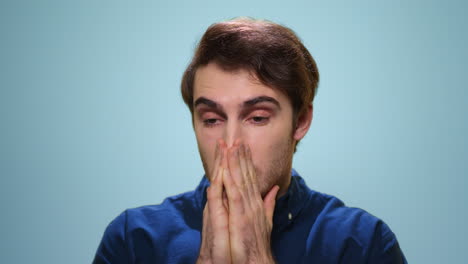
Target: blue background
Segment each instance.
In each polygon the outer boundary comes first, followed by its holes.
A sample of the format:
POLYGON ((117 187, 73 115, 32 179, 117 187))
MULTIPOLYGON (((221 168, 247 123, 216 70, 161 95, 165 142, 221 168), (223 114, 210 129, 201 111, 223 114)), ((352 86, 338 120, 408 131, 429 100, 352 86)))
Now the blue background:
POLYGON ((465 263, 467 249, 467 163, 468 159, 467 90, 467 3, 462 1, 238 1, 0 1, 0 176, 1 233, 0 238, 0 263, 90 263, 107 224, 124 209, 142 205, 159 203, 167 196, 193 189, 203 175, 189 114, 179 94, 179 81, 199 38, 211 23, 241 15, 267 19, 287 25, 297 32, 318 63, 321 79, 312 127, 295 155, 294 166, 303 176, 311 188, 338 196, 349 205, 363 208, 385 220, 396 234, 410 263, 465 263))

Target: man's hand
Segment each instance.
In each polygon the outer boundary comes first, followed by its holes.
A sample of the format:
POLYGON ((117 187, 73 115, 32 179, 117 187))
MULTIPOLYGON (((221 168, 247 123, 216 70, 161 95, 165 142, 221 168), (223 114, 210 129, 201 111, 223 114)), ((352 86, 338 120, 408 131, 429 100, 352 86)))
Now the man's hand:
POLYGON ((221 139, 216 146, 216 159, 210 186, 207 190, 207 202, 204 209, 203 220, 202 240, 199 257, 196 263, 243 263, 274 263, 270 241, 274 208, 279 187, 275 185, 262 200, 258 186, 258 180, 253 165, 249 148, 238 141, 229 150, 221 139))
POLYGON ((232 263, 275 263, 272 255, 270 239, 271 235, 273 214, 276 200, 276 196, 279 190, 279 186, 274 186, 267 194, 264 199, 262 199, 257 178, 252 161, 249 147, 237 141, 233 147, 228 150, 228 161, 229 171, 224 175, 223 180, 228 199, 229 229, 231 251, 232 263))
POLYGON ((208 263, 212 264, 221 263, 231 263, 230 242, 229 237, 228 214, 228 210, 225 203, 223 201, 223 175, 227 170, 226 147, 224 142, 217 142, 215 164, 211 177, 212 177, 210 186, 207 190, 207 202, 204 209, 203 216, 203 222, 202 239, 199 257, 196 263, 208 263))

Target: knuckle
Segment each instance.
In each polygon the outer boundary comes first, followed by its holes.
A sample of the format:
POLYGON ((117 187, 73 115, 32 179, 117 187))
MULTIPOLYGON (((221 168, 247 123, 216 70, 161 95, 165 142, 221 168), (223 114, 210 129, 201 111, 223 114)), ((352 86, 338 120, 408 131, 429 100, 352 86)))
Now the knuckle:
POLYGON ((212 188, 211 186, 207 188, 207 198, 208 200, 212 200, 215 199, 216 195, 216 193, 214 189, 213 190, 213 186, 212 188))
POLYGON ((257 202, 256 201, 252 207, 253 211, 255 215, 258 215, 262 214, 264 209, 263 210, 263 205, 262 205, 257 202))
POLYGON ((207 191, 207 200, 212 200, 213 198, 213 193, 211 191, 207 191))
POLYGON ((242 201, 242 196, 237 192, 233 192, 232 195, 232 201, 236 203, 241 203, 242 201))

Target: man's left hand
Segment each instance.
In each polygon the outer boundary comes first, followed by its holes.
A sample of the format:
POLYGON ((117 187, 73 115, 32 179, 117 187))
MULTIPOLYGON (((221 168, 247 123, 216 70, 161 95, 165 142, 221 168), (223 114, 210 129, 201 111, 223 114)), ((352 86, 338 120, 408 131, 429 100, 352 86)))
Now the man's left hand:
POLYGON ((229 228, 230 240, 232 263, 274 263, 274 260, 271 249, 271 234, 273 223, 272 219, 276 200, 276 196, 279 190, 279 186, 273 186, 263 200, 260 192, 256 173, 252 161, 250 150, 248 146, 238 141, 228 151, 228 163, 229 169, 224 174, 223 181, 229 204, 229 228))

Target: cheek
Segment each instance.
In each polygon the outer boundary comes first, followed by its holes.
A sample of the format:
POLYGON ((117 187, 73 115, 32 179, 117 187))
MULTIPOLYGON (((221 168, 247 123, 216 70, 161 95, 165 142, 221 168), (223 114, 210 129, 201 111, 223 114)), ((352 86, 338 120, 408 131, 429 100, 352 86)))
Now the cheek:
POLYGON ((291 144, 292 132, 292 125, 288 126, 283 123, 283 124, 276 126, 270 127, 263 129, 253 129, 244 134, 245 136, 244 140, 250 147, 252 154, 252 159, 254 164, 258 169, 263 170, 271 165, 270 163, 275 159, 275 155, 279 154, 277 152, 286 148, 288 144, 291 144))

